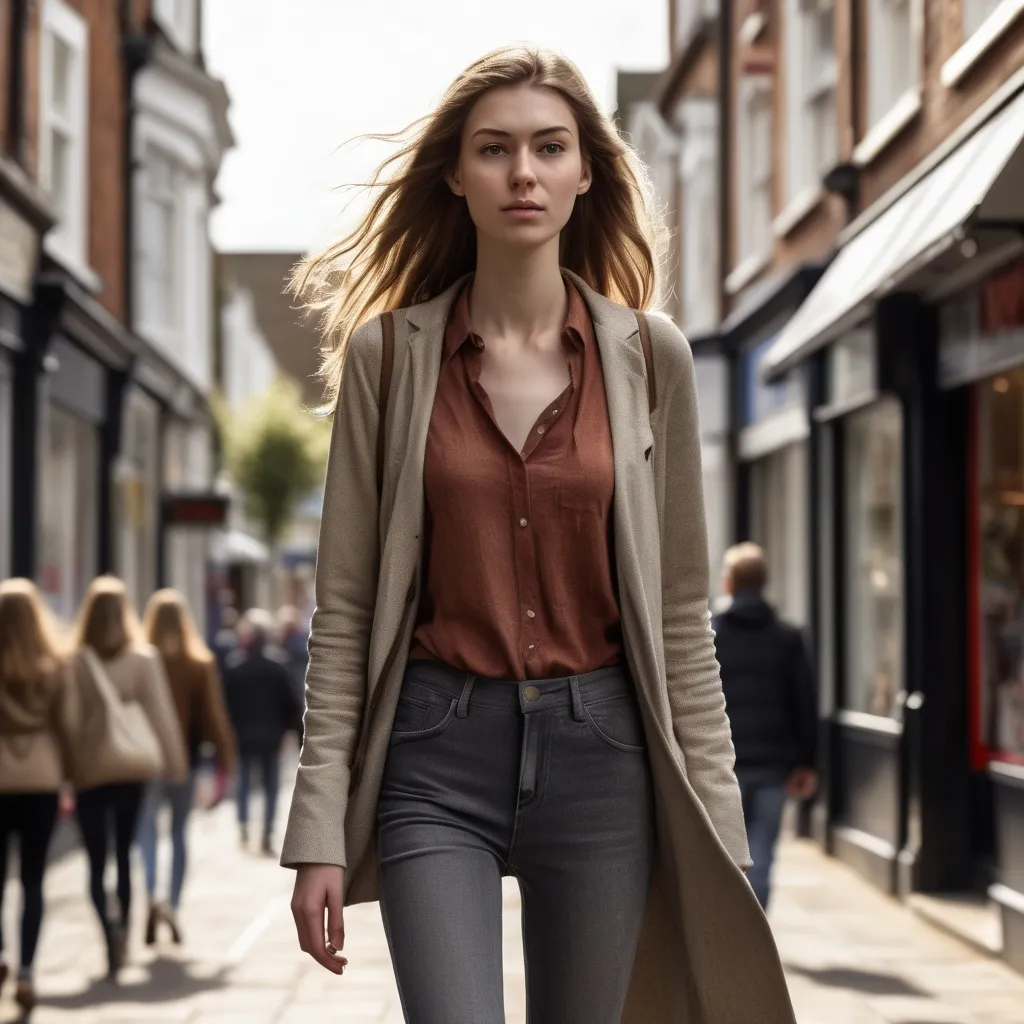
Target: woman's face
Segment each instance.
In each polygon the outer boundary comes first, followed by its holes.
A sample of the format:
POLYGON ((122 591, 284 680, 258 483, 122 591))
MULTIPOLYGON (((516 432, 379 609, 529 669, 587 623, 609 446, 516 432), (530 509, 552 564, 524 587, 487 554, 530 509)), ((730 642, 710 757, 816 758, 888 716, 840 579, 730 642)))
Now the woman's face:
POLYGON ((472 220, 480 234, 502 244, 535 247, 556 239, 570 217, 577 197, 590 189, 591 167, 582 153, 578 127, 571 108, 557 91, 543 87, 523 85, 496 88, 483 95, 473 107, 463 129, 458 165, 447 178, 453 193, 465 197, 472 220))

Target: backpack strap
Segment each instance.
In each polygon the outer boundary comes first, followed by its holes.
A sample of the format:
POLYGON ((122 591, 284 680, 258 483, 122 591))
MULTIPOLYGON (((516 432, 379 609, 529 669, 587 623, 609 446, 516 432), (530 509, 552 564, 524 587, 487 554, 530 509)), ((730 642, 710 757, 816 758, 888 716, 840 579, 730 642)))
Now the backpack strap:
POLYGON ((649 415, 655 410, 657 402, 655 375, 650 336, 649 323, 646 315, 643 311, 634 310, 639 330, 639 334, 645 362, 648 389, 649 407, 649 415))
POLYGON ((385 455, 385 427, 387 407, 389 398, 394 358, 394 314, 389 311, 381 315, 382 335, 382 354, 378 398, 378 406, 379 412, 376 447, 376 472, 378 499, 382 496, 385 455))

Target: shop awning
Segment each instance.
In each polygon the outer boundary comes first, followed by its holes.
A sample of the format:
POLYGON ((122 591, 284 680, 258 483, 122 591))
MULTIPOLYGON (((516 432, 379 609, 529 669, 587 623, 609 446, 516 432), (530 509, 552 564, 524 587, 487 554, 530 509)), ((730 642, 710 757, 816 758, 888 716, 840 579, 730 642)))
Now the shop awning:
POLYGON ((258 565, 267 564, 270 560, 270 552, 267 546, 255 538, 239 530, 226 530, 215 535, 211 547, 211 560, 218 565, 243 564, 258 565))
POLYGON ((866 315, 872 304, 893 290, 912 290, 918 273, 973 233, 1000 232, 1024 223, 1024 92, 983 125, 956 150, 843 247, 765 358, 762 371, 767 378, 775 377, 850 329, 866 315))

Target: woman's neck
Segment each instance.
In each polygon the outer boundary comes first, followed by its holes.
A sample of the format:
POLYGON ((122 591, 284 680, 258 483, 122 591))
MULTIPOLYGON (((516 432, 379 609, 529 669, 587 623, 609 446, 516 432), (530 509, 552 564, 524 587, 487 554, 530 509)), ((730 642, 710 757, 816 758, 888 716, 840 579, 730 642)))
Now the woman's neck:
POLYGON ((470 297, 470 313, 474 330, 482 336, 528 344, 553 332, 560 332, 565 321, 567 299, 558 259, 559 251, 557 237, 553 243, 534 250, 512 250, 508 248, 488 246, 485 239, 478 239, 477 264, 470 297))

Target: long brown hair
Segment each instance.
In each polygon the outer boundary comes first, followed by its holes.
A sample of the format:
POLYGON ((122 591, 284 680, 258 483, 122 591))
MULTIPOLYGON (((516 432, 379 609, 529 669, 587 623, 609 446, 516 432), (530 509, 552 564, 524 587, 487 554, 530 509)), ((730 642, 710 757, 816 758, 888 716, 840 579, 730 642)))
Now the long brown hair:
POLYGON ((33 581, 21 578, 13 578, 0 582, 0 689, 27 708, 47 701, 54 687, 59 684, 64 645, 54 618, 33 581))
POLYGON ((145 639, 159 651, 164 658, 183 657, 191 661, 207 664, 213 661, 213 655, 201 637, 190 612, 185 597, 176 590, 168 588, 154 592, 147 605, 143 622, 143 632, 145 639))
POLYGON ((141 630, 137 615, 128 596, 124 583, 114 575, 103 575, 93 580, 84 597, 74 631, 74 645, 76 649, 89 645, 102 659, 108 660, 118 655, 128 646, 142 642, 141 630))
POLYGON ((436 110, 397 134, 370 136, 381 141, 409 141, 378 167, 368 186, 377 193, 360 225, 346 237, 300 263, 292 273, 292 289, 308 308, 320 312, 323 335, 321 375, 326 384, 328 408, 336 403, 348 340, 356 327, 380 311, 408 306, 433 298, 476 265, 476 234, 465 200, 451 193, 444 176, 458 160, 463 126, 479 97, 497 87, 525 84, 554 89, 570 104, 579 127, 583 153, 592 166, 593 185, 577 202, 560 239, 560 263, 602 294, 635 308, 647 308, 655 298, 658 259, 650 189, 643 165, 597 104, 578 67, 564 56, 532 47, 515 46, 495 50, 470 65, 447 90, 436 110))

